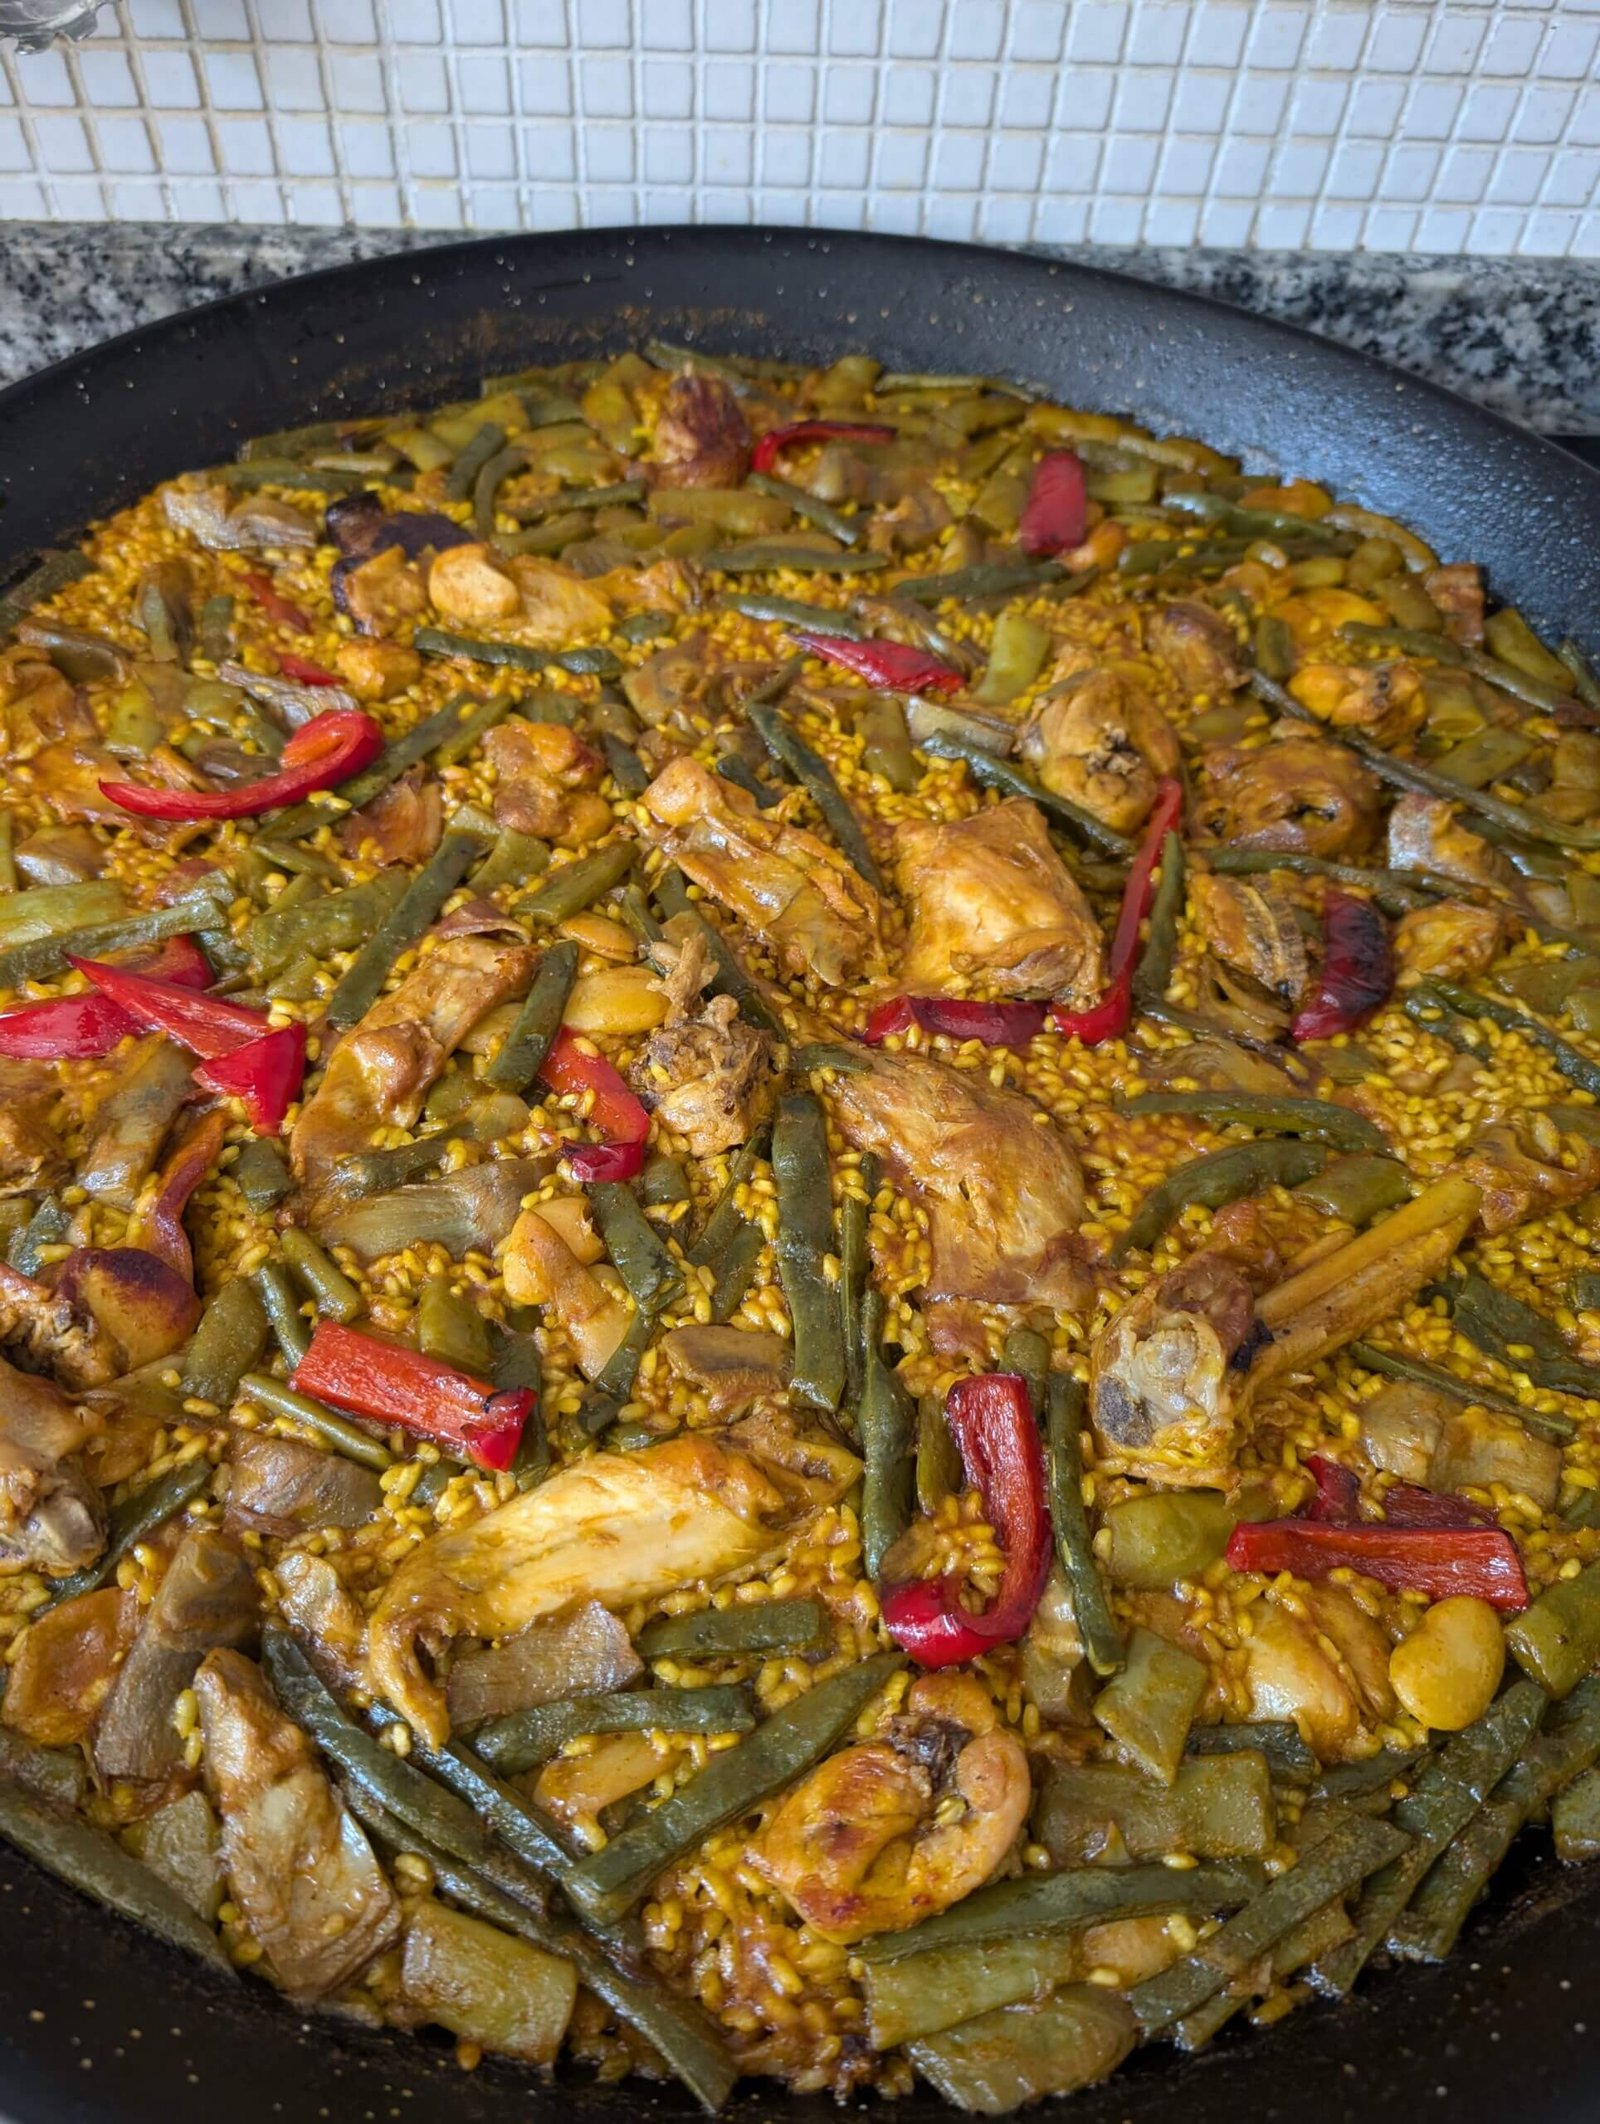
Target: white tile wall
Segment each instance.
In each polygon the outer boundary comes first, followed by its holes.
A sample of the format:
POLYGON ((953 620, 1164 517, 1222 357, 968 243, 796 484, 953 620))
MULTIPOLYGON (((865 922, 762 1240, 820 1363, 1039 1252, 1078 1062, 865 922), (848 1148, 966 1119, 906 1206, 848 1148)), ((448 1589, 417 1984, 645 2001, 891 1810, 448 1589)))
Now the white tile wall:
POLYGON ((701 219, 862 226, 992 241, 1294 247, 1600 257, 1600 0, 116 0, 86 43, 29 56, 0 51, 0 217, 329 224, 485 229, 701 219))

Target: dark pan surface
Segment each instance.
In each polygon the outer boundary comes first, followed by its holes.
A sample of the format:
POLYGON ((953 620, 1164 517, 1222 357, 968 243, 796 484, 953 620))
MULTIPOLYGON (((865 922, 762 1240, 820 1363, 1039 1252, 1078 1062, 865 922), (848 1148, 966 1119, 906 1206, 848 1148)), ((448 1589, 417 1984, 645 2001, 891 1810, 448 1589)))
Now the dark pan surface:
MULTIPOLYGON (((303 419, 449 397, 491 371, 622 347, 652 333, 724 349, 822 360, 865 346, 899 367, 987 371, 1039 382, 1067 400, 1198 435, 1265 468, 1303 473, 1415 526, 1448 558, 1477 558, 1540 630, 1600 648, 1600 473, 1462 400, 1284 326, 1116 276, 963 246, 804 232, 698 229, 500 239, 403 255, 294 280, 135 332, 0 394, 0 574, 181 469, 226 458, 242 437, 303 419)), ((11 2124, 369 2124, 448 2117, 456 2124, 691 2117, 687 2098, 638 2080, 603 2090, 574 2073, 553 2093, 507 2068, 460 2074, 446 2045, 365 2032, 325 2017, 308 2020, 259 1983, 227 1988, 0 1848, 0 2114, 11 2124)), ((1446 1968, 1378 1975, 1345 2007, 1306 2009, 1269 2034, 1228 2037, 1192 2064, 1156 2048, 1070 2108, 1075 2124, 1405 2124, 1593 2124, 1600 2119, 1600 1877, 1570 1874, 1536 1851, 1518 1854, 1446 1968)), ((831 2101, 798 2102, 755 2082, 730 2112, 744 2124, 835 2117, 831 2101)), ((862 2113, 920 2124, 956 2114, 922 2094, 889 2112, 871 2098, 862 2113)))

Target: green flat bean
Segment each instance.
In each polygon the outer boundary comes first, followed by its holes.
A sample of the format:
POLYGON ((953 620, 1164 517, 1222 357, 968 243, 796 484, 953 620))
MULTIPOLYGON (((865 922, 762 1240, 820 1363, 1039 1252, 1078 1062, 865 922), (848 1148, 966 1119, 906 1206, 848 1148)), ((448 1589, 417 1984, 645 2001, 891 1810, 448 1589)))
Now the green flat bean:
POLYGON ((203 1453, 159 1476, 110 1511, 105 1544, 98 1559, 70 1576, 51 1581, 46 1606, 53 1606, 111 1582, 119 1562, 154 1531, 169 1522, 209 1488, 214 1471, 208 1457, 203 1453))
POLYGON ((290 1269, 323 1316, 347 1325, 359 1317, 364 1308, 360 1291, 312 1236, 298 1227, 288 1226, 279 1233, 279 1248, 290 1269))
POLYGON ((534 1083, 556 1037, 576 975, 581 953, 577 942, 563 938, 545 952, 528 993, 503 1044, 484 1071, 484 1081, 497 1089, 520 1093, 534 1083))
POLYGON ((1252 1143, 1231 1146, 1183 1164, 1148 1192, 1112 1251, 1111 1260, 1119 1265, 1132 1250, 1150 1250, 1185 1208, 1197 1205, 1213 1210, 1272 1185, 1292 1186, 1319 1171, 1327 1153, 1321 1145, 1292 1138, 1268 1138, 1252 1143))
POLYGON ((755 1715, 749 1690, 737 1685, 719 1685, 695 1689, 653 1688, 583 1696, 560 1702, 539 1705, 486 1722, 472 1735, 471 1749, 495 1770, 509 1776, 533 1769, 559 1753, 571 1741, 584 1736, 619 1732, 744 1733, 755 1727, 755 1715))
POLYGON ((786 503, 798 516, 831 535, 845 546, 857 546, 862 536, 862 523, 802 489, 769 473, 753 472, 747 476, 746 485, 771 498, 786 503))
POLYGON ((251 1211, 259 1216, 268 1212, 292 1192, 293 1184, 281 1149, 275 1140, 256 1136, 244 1146, 231 1170, 232 1176, 251 1211))
POLYGON ((597 1396, 613 1399, 620 1404, 631 1394, 641 1360, 653 1337, 659 1315, 653 1308, 636 1308, 625 1336, 592 1383, 597 1396))
POLYGON ((949 730, 932 731, 919 741, 919 750, 936 758, 962 761, 978 783, 1007 795, 1024 797, 1087 845, 1120 860, 1132 858, 1133 843, 1080 806, 1039 784, 1010 762, 997 757, 949 730))
POLYGON ((728 1179, 695 1243, 685 1251, 687 1260, 695 1267, 713 1267, 746 1221, 736 1202, 739 1191, 749 1183, 757 1165, 768 1156, 771 1137, 770 1128, 764 1124, 740 1148, 730 1164, 728 1179))
POLYGON ((1208 1090, 1192 1092, 1147 1092, 1119 1102, 1120 1110, 1127 1115, 1175 1115, 1205 1120, 1219 1127, 1236 1123, 1262 1131, 1306 1137, 1343 1150, 1387 1151, 1387 1139, 1376 1125, 1358 1112, 1333 1102, 1310 1098, 1284 1097, 1240 1091, 1208 1090))
POLYGON ((1258 1751, 1265 1756, 1276 1782, 1308 1786, 1318 1773, 1318 1761, 1291 1720, 1262 1720, 1192 1727, 1186 1745, 1186 1755, 1206 1757, 1258 1751))
POLYGON ((1354 1363, 1383 1376, 1432 1389, 1473 1406, 1480 1406, 1514 1418, 1533 1434, 1564 1444, 1576 1435, 1577 1425, 1569 1418, 1536 1412, 1494 1389, 1467 1381, 1446 1369, 1355 1339, 1346 1348, 1354 1363))
POLYGON ((1417 985, 1408 1000, 1424 1007, 1432 1005, 1465 1018, 1484 1020, 1546 1049, 1566 1079, 1591 1094, 1600 1093, 1600 1066, 1541 1023, 1510 1006, 1480 995, 1457 983, 1437 977, 1417 985))
POLYGON ((1073 1612, 1092 1671, 1106 1678, 1123 1668, 1126 1655, 1094 1553, 1082 1493, 1083 1471, 1081 1440, 1085 1400, 1083 1386, 1068 1373, 1051 1374, 1048 1385, 1046 1438, 1051 1517, 1058 1555, 1071 1589, 1073 1612))
POLYGON ((515 829, 507 828, 500 832, 484 862, 470 875, 469 884, 475 895, 488 896, 505 885, 520 886, 548 870, 552 853, 547 842, 515 829))
POLYGON ((602 734, 602 745, 609 772, 625 796, 638 797, 650 784, 652 777, 635 750, 622 739, 608 732, 602 734))
POLYGON ((485 421, 457 454, 445 478, 445 493, 449 499, 460 502, 472 498, 480 472, 505 446, 507 440, 505 430, 492 421, 485 421))
POLYGON ((752 619, 859 640, 866 632, 861 623, 844 610, 818 606, 772 594, 722 592, 713 601, 713 608, 737 613, 752 619))
POLYGON ((624 881, 633 867, 638 845, 632 840, 622 840, 591 852, 547 873, 538 889, 517 904, 520 916, 533 923, 553 926, 571 919, 624 881))
POLYGON ((214 889, 199 889, 168 906, 119 920, 33 938, 0 951, 0 986, 12 988, 26 981, 46 980, 68 971, 68 955, 95 958, 192 933, 214 930, 224 909, 214 889))
POLYGON ((394 1457, 384 1442, 359 1424, 264 1374, 248 1372, 241 1381, 240 1393, 273 1414, 312 1430, 336 1451, 351 1460, 380 1472, 393 1465, 394 1457))
POLYGON ((483 840, 475 831, 447 830, 434 854, 427 860, 334 989, 326 1008, 328 1023, 340 1031, 356 1023, 376 1002, 397 957, 420 939, 443 911, 444 905, 483 850, 483 840))
POLYGON ((749 795, 759 808, 766 809, 781 801, 783 792, 761 779, 737 753, 728 753, 719 758, 716 764, 717 773, 749 795))
POLYGON ((1050 1875, 1014 1878, 980 1888, 949 1911, 904 1930, 872 1936, 854 1949, 870 1965, 922 1956, 948 1947, 999 1944, 1021 1935, 1037 1936, 1073 1931, 1101 1923, 1174 1911, 1213 1913, 1240 1907, 1261 1891, 1262 1868, 1249 1862, 1203 1862, 1183 1871, 1160 1864, 1074 1868, 1050 1875))
POLYGON ((630 1296, 641 1309, 659 1310, 668 1295, 679 1288, 683 1279, 664 1241, 647 1220, 632 1189, 621 1182, 594 1182, 587 1188, 590 1210, 609 1257, 630 1296))
POLYGON ((1185 904, 1186 868, 1182 839, 1176 832, 1168 832, 1163 841, 1160 862, 1160 876, 1152 903, 1145 945, 1134 976, 1133 991, 1136 1006, 1142 1008, 1148 999, 1164 999, 1171 978, 1177 949, 1179 925, 1185 904))
POLYGON ((705 552, 699 562, 706 571, 727 574, 786 572, 825 574, 848 574, 875 572, 888 565, 883 555, 850 551, 829 552, 798 543, 787 543, 777 539, 763 539, 705 552))
POLYGON ((879 1579, 885 1556, 910 1524, 914 1503, 916 1405, 882 1355, 883 1300, 879 1292, 868 1289, 861 1307, 864 1374, 857 1416, 863 1463, 860 1515, 863 1565, 868 1578, 879 1579))
POLYGON ((844 854, 860 875, 879 893, 886 888, 861 823, 843 795, 827 763, 772 706, 748 701, 746 715, 774 759, 806 790, 844 854))
POLYGON ((717 1324, 725 1324, 738 1309, 755 1278, 765 1243, 760 1226, 742 1221, 715 1265, 710 1317, 717 1324))
POLYGON ((41 1249, 60 1244, 68 1239, 72 1225, 72 1213, 50 1196, 46 1196, 19 1230, 12 1234, 6 1249, 6 1264, 27 1276, 36 1277, 44 1263, 41 1249))
POLYGON ((418 1294, 415 1316, 416 1344, 422 1353, 479 1379, 488 1375, 493 1364, 488 1321, 468 1297, 453 1290, 447 1277, 428 1277, 418 1294))
POLYGON ((1037 1422, 1043 1424, 1050 1363, 1049 1344, 1045 1337, 1032 1328, 1017 1327, 1008 1331, 1002 1348, 1001 1369, 1020 1377, 1027 1387, 1030 1404, 1037 1422))
POLYGON ((1397 1160, 1384 1154, 1357 1152, 1334 1159, 1322 1172, 1297 1185, 1294 1194, 1321 1209, 1327 1215, 1360 1227, 1411 1198, 1411 1181, 1406 1168, 1397 1160))
POLYGON ((933 604, 952 599, 964 601, 1004 595, 1023 589, 1033 589, 1062 579, 1065 571, 1053 560, 1010 564, 978 565, 945 573, 906 578, 894 584, 891 594, 933 604))
POLYGON ((1000 2115, 1043 2097, 1067 2096, 1108 2078, 1136 2046, 1138 2032, 1126 2002, 1119 1995, 1088 1983, 1064 1987, 1042 2002, 990 2011, 908 2046, 908 2056, 919 2074, 958 2109, 1000 2115))
POLYGON ((909 734, 904 707, 892 694, 869 695, 856 724, 863 738, 863 764, 869 772, 881 775, 893 791, 903 794, 916 790, 922 777, 909 734))
POLYGON ((635 1640, 636 1651, 647 1661, 674 1660, 696 1664, 713 1659, 809 1649, 827 1640, 828 1612, 822 1601, 809 1596, 705 1608, 691 1613, 660 1618, 645 1626, 635 1640))
POLYGON ((1454 1324, 1478 1349, 1526 1373, 1538 1387, 1588 1398, 1600 1396, 1600 1369, 1576 1360, 1557 1326, 1542 1314, 1471 1270, 1448 1286, 1454 1324), (1517 1356, 1510 1355, 1512 1345, 1520 1349, 1517 1356))
POLYGON ((922 1397, 918 1411, 915 1475, 916 1498, 919 1510, 931 1514, 946 1497, 960 1493, 965 1477, 960 1455, 950 1431, 942 1398, 934 1393, 922 1397))
POLYGON ((1094 1719, 1126 1755, 1162 1784, 1171 1785, 1181 1761, 1192 1720, 1207 1687, 1207 1670, 1201 1661, 1140 1625, 1130 1634, 1119 1673, 1103 1687, 1093 1705, 1094 1719))
POLYGON ((839 1216, 839 1302, 845 1337, 845 1402, 853 1408, 861 1396, 866 1367, 866 1340, 863 1328, 863 1304, 869 1277, 868 1230, 872 1201, 879 1186, 879 1162, 874 1152, 863 1155, 860 1170, 863 1194, 847 1193, 842 1200, 839 1216))
POLYGON ((198 1397, 225 1411, 231 1405, 244 1374, 258 1366, 271 1330, 257 1290, 246 1278, 236 1278, 224 1284, 207 1304, 185 1358, 182 1384, 185 1395, 198 1397))
POLYGON ((458 764, 473 752, 488 732, 500 724, 511 711, 513 703, 508 695, 494 695, 470 707, 470 711, 458 724, 455 730, 436 747, 433 763, 440 768, 458 764))
POLYGON ((1539 1594, 1530 1607, 1506 1622, 1506 1644, 1523 1671, 1556 1700, 1566 1699, 1600 1659, 1600 1563, 1592 1563, 1572 1579, 1559 1579, 1539 1594))
POLYGON ((902 1662, 898 1653, 882 1653, 841 1671, 774 1712, 744 1743, 711 1757, 705 1767, 654 1810, 630 1823, 609 1844, 569 1871, 562 1883, 571 1903, 595 1922, 609 1922, 631 1911, 663 1870, 709 1835, 805 1773, 835 1745, 902 1662))
POLYGON ((430 627, 417 629, 412 644, 423 656, 450 657, 534 674, 555 667, 573 674, 611 679, 621 675, 622 666, 615 653, 603 647, 581 647, 563 650, 540 650, 514 643, 466 637, 444 629, 430 627))
POLYGON ((78 1816, 59 1814, 11 1784, 0 1784, 0 1836, 42 1867, 97 1902, 149 1929, 169 1944, 187 1950, 230 1978, 234 1972, 215 1934, 163 1878, 133 1858, 119 1843, 78 1816))
POLYGON ((1228 1754, 1182 1760, 1169 1788, 1128 1765, 1104 1761, 1056 1766, 1045 1775, 1033 1818, 1033 1835, 1060 1865, 1089 1864, 1104 1856, 1109 1828, 1120 1836, 1119 1854, 1135 1860, 1163 1859, 1176 1854, 1212 1859, 1269 1858, 1278 1835, 1268 1763, 1260 1752, 1236 1751, 1228 1754))
POLYGON ((794 1356, 790 1392, 815 1409, 836 1410, 844 1387, 844 1342, 836 1289, 826 1278, 823 1259, 834 1251, 834 1219, 824 1110, 811 1093, 791 1093, 780 1099, 772 1134, 771 1155, 778 1202, 777 1268, 793 1326, 794 1356))
POLYGON ((1408 1793, 1392 1808, 1392 1825, 1408 1839, 1406 1846, 1372 1876, 1352 1914, 1354 1936, 1314 1965, 1311 1980, 1325 1994, 1344 1997, 1400 1916, 1428 1868, 1467 1823, 1522 1752, 1548 1705, 1547 1695, 1528 1680, 1513 1683, 1478 1721, 1454 1736, 1421 1766, 1408 1793))
MULTIPOLYGON (((364 808, 457 731, 460 720, 460 700, 458 696, 390 742, 372 765, 341 785, 337 794, 350 811, 364 808)), ((276 815, 270 829, 275 840, 309 835, 331 821, 328 806, 307 802, 276 815)))
POLYGON ((1557 654, 1572 676, 1574 693, 1590 709, 1600 710, 1600 682, 1593 668, 1575 641, 1567 637, 1558 645, 1557 654))
POLYGON ((278 1260, 269 1260, 258 1269, 252 1279, 275 1339, 291 1371, 299 1364, 309 1346, 311 1332, 300 1310, 300 1301, 286 1267, 278 1260))

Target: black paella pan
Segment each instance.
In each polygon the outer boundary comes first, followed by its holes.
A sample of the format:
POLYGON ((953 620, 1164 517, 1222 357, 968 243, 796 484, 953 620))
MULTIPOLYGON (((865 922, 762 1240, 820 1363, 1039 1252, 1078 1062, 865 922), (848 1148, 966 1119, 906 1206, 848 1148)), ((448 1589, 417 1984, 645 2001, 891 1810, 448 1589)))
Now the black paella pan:
MULTIPOLYGON (((180 470, 225 458, 244 436, 306 420, 453 396, 487 372, 620 349, 653 334, 715 348, 823 361, 865 347, 899 368, 987 371, 1039 382, 1063 400, 1196 435, 1262 469, 1304 474, 1413 525, 1447 558, 1475 558, 1538 629, 1600 651, 1600 474, 1463 400, 1283 326, 1117 276, 979 249, 885 237, 737 229, 683 229, 498 239, 410 253, 305 277, 128 335, 0 394, 0 584, 30 557, 180 470)), ((217 1986, 186 1960, 0 1849, 0 2116, 9 2124, 257 2124, 448 2118, 462 2124, 577 2116, 594 2124, 694 2115, 688 2096, 640 2080, 600 2089, 575 2072, 553 2091, 508 2067, 461 2074, 447 2046, 303 2017, 265 1985, 217 1986)), ((1379 2124, 1435 2117, 1453 2124, 1588 2124, 1600 2116, 1600 1875, 1560 1875, 1535 1838, 1509 1862, 1448 1965, 1374 1976, 1341 2008, 1309 2007, 1269 2034, 1230 2034, 1196 2062, 1147 2050, 1104 2088, 1072 2099, 1073 2124, 1379 2124)), ((748 2082, 729 2114, 777 2124, 839 2112, 748 2082)), ((954 2114, 932 2095, 899 2104, 893 2124, 924 2124, 954 2114)))

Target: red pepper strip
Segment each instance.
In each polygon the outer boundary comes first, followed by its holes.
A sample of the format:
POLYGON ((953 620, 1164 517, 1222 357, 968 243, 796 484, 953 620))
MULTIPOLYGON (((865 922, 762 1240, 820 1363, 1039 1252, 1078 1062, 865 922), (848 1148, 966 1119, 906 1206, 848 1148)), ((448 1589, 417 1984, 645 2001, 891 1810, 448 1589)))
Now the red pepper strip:
POLYGON ((1359 1523, 1360 1484, 1355 1472, 1325 1455, 1310 1455, 1303 1464, 1316 1482, 1316 1493, 1305 1514, 1310 1521, 1323 1524, 1350 1525, 1359 1523))
MULTIPOLYGON (((138 1033, 141 1026, 122 1006, 96 990, 24 1006, 0 1015, 0 1055, 27 1059, 96 1058, 110 1053, 122 1040, 138 1033)), ((133 957, 134 963, 118 970, 133 971, 192 989, 209 988, 214 978, 213 970, 192 938, 186 936, 169 940, 159 947, 133 957)))
POLYGON ((197 990, 209 989, 217 977, 202 949, 192 936, 180 935, 155 946, 127 953, 117 961, 119 970, 197 990))
POLYGON ((891 443, 897 439, 897 430, 885 424, 815 419, 793 423, 771 430, 756 442, 751 456, 751 469, 758 472, 770 472, 781 451, 793 444, 832 440, 871 443, 891 443))
POLYGON ((468 1456, 479 1466, 501 1472, 511 1467, 526 1422, 537 1403, 532 1388, 505 1391, 410 1348, 356 1332, 334 1322, 320 1323, 290 1381, 294 1389, 376 1422, 394 1426, 468 1456))
POLYGON ((1049 1572, 1052 1548, 1043 1446, 1025 1382, 1014 1374, 996 1373, 966 1378, 951 1389, 945 1415, 969 1481, 980 1491, 986 1515, 1006 1559, 996 1598, 982 1614, 969 1614, 958 1602, 958 1582, 951 1579, 912 1582, 887 1589, 881 1597, 881 1617, 890 1634, 921 1666, 941 1667, 969 1660, 1020 1636, 1034 1615, 1049 1572))
POLYGON ((1083 464, 1070 449, 1047 452, 1035 466, 1028 496, 1020 517, 1018 536, 1023 550, 1031 556, 1047 557, 1082 544, 1087 532, 1087 497, 1083 464))
POLYGON ((1081 1011, 1058 1004, 1051 1007, 1050 1016, 1057 1030, 1089 1047, 1125 1032, 1132 1017, 1132 987, 1138 952, 1139 931, 1154 896, 1154 880, 1166 834, 1175 828, 1182 813, 1183 788, 1175 778, 1163 777, 1158 784, 1155 802, 1128 877, 1109 956, 1107 987, 1098 1002, 1081 1011))
POLYGON ((280 675, 296 683, 315 687, 339 685, 340 681, 337 675, 328 671, 320 665, 289 652, 278 651, 280 675))
POLYGON ((564 1026, 557 1034, 538 1074, 557 1095, 594 1094, 588 1120, 608 1141, 602 1144, 568 1146, 563 1152, 575 1176, 583 1182, 632 1179, 642 1169, 649 1126, 648 1112, 606 1057, 584 1051, 573 1034, 564 1026))
POLYGON ((1025 1048, 1044 1025, 1044 1005, 1026 1002, 978 1002, 966 1000, 902 995, 877 1006, 870 1015, 863 1037, 866 1044, 877 1046, 889 1036, 907 1031, 914 1024, 927 1032, 963 1041, 975 1039, 989 1046, 1025 1048))
POLYGON ((1387 924, 1372 901, 1329 887, 1323 901, 1323 953, 1316 996, 1294 1019, 1290 1034, 1296 1042, 1357 1030, 1388 998, 1394 985, 1395 965, 1387 924))
POLYGON ((1401 1528, 1494 1528, 1497 1523, 1492 1513, 1463 1499, 1406 1483, 1394 1483, 1383 1498, 1386 1525, 1401 1528))
POLYGON ((202 1064, 194 1073, 196 1082, 209 1091, 242 1099, 254 1132, 267 1136, 280 1133, 288 1107, 299 1094, 304 1075, 306 1056, 306 1033, 303 1024, 293 1023, 274 1029, 220 1057, 202 1064))
POLYGON ((1512 1539, 1497 1528, 1398 1527, 1391 1525, 1332 1526, 1295 1519, 1237 1524, 1226 1551, 1226 1561, 1234 1570, 1271 1575, 1284 1571, 1306 1579, 1319 1579, 1340 1568, 1348 1568, 1394 1589, 1420 1591, 1435 1601, 1458 1595, 1475 1596, 1506 1613, 1528 1606, 1528 1589, 1521 1561, 1512 1539))
POLYGON ((228 1118, 218 1109, 201 1116, 163 1169, 156 1199, 136 1220, 125 1242, 157 1257, 189 1283, 193 1283, 194 1265, 190 1241, 183 1224, 183 1215, 190 1198, 214 1166, 223 1144, 228 1118))
POLYGON ((154 979, 96 961, 71 957, 69 962, 144 1029, 162 1031, 198 1055, 213 1060, 259 1039, 269 1028, 262 1013, 211 996, 196 994, 192 989, 173 982, 154 979))
POLYGON ((792 638, 804 652, 821 658, 866 680, 869 684, 889 691, 912 693, 959 690, 964 682, 959 672, 925 650, 901 643, 873 640, 858 641, 842 637, 797 631, 792 638))
POLYGON ((102 793, 123 809, 147 817, 182 821, 249 817, 287 805, 346 780, 372 762, 383 749, 385 735, 375 718, 356 710, 329 710, 312 717, 286 741, 278 770, 257 781, 224 790, 196 791, 107 782, 100 785, 102 793))
POLYGON ((314 632, 314 623, 303 610, 278 592, 269 577, 261 571, 246 571, 243 580, 252 597, 270 619, 299 633, 308 634, 314 632))

